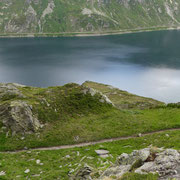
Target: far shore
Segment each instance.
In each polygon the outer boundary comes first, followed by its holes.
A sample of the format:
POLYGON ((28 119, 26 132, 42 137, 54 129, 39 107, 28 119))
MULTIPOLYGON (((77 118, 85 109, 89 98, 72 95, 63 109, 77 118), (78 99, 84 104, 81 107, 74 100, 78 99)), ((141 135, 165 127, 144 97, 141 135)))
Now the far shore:
POLYGON ((28 37, 26 38, 44 37, 83 37, 96 36, 100 36, 117 35, 124 34, 135 33, 148 32, 155 31, 172 30, 179 30, 180 28, 180 27, 151 27, 153 28, 141 29, 124 30, 118 31, 113 31, 95 32, 69 32, 51 33, 4 33, 0 33, 0 38, 23 38, 28 37))

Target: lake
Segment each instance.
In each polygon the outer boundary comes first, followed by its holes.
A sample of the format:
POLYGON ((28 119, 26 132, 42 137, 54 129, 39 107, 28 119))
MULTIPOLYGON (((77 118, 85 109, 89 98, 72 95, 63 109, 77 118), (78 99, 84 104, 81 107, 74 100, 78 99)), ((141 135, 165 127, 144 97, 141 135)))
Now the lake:
POLYGON ((171 31, 164 31, 137 33, 130 34, 92 37, 71 37, 49 38, 0 38, 0 82, 6 83, 9 82, 14 82, 26 85, 42 87, 61 85, 72 82, 81 83, 87 80, 109 84, 138 95, 150 97, 166 102, 180 102, 180 31, 173 30, 171 31))

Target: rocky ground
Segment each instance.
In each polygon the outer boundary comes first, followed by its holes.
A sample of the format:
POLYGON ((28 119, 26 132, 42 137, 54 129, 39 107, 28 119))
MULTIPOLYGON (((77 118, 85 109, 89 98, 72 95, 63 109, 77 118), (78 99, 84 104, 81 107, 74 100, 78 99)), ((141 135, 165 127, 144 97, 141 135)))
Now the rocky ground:
MULTIPOLYGON (((134 172, 138 174, 150 174, 148 173, 157 174, 159 178, 160 179, 165 180, 174 179, 179 180, 180 178, 180 152, 176 150, 172 149, 168 149, 158 148, 149 147, 144 149, 139 150, 135 150, 130 154, 124 153, 120 155, 117 159, 115 164, 110 167, 103 172, 98 179, 99 180, 109 180, 118 179, 122 178, 124 174, 131 172, 134 172)), ((83 167, 85 168, 80 169, 72 179, 76 180, 77 179, 92 179, 90 174, 93 174, 93 169, 88 166, 83 167)), ((108 152, 100 150, 97 152, 101 155, 105 155, 103 154, 108 152)), ((92 178, 95 179, 97 178, 92 178)))

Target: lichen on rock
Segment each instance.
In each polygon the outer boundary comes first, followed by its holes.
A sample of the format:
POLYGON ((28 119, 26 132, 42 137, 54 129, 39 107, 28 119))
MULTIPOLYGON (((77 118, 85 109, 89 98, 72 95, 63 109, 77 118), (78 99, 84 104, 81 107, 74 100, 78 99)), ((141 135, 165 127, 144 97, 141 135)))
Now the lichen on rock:
POLYGON ((41 125, 38 119, 34 116, 32 112, 32 108, 27 102, 19 100, 14 100, 16 101, 12 101, 9 103, 5 103, 0 105, 0 120, 7 129, 11 130, 11 131, 13 135, 18 133, 23 134, 25 134, 35 132, 41 127, 41 125))
POLYGON ((14 97, 23 98, 25 97, 20 91, 18 88, 18 87, 22 87, 22 85, 17 84, 13 83, 9 83, 7 84, 0 84, 0 100, 8 100, 13 98, 14 97))
POLYGON ((180 154, 177 150, 171 149, 167 149, 157 148, 154 152, 154 148, 147 148, 140 150, 136 150, 129 154, 124 153, 120 156, 118 158, 116 162, 116 164, 111 167, 110 167, 103 173, 99 179, 103 179, 108 178, 115 177, 118 179, 122 177, 126 173, 133 171, 136 173, 141 174, 147 174, 151 173, 154 174, 158 174, 160 179, 166 180, 175 178, 180 179, 180 154), (150 157, 154 156, 154 158, 150 157), (155 157, 154 155, 155 152, 155 157))

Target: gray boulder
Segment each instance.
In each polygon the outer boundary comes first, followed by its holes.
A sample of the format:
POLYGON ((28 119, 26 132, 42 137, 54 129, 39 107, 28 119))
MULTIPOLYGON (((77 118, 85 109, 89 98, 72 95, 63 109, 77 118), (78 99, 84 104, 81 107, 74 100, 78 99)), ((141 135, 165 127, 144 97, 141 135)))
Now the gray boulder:
POLYGON ((85 87, 82 92, 84 94, 90 94, 92 96, 99 95, 100 97, 99 101, 102 103, 112 104, 110 105, 114 106, 114 105, 110 99, 105 95, 101 92, 99 92, 99 91, 92 88, 85 87))
POLYGON ((74 180, 91 180, 92 179, 90 175, 91 174, 93 170, 90 166, 86 165, 82 168, 80 169, 79 170, 75 175, 75 176, 70 179, 74 180))
POLYGON ((173 178, 180 179, 180 153, 177 151, 172 149, 168 149, 156 154, 156 156, 157 156, 153 162, 145 162, 144 165, 139 168, 135 170, 135 172, 141 174, 154 173, 158 173, 160 177, 160 179, 166 180, 167 179, 173 178))
POLYGON ((25 97, 20 91, 18 88, 18 87, 22 87, 22 85, 17 84, 13 83, 15 84, 8 83, 10 84, 0 84, 0 99, 1 101, 6 100, 8 100, 14 98, 14 97, 23 98, 25 97))
POLYGON ((103 180, 107 178, 115 177, 119 180, 125 173, 133 171, 136 173, 143 174, 153 173, 154 174, 159 174, 159 179, 165 180, 172 179, 180 179, 180 153, 176 150, 170 149, 166 149, 166 150, 158 148, 154 149, 149 148, 145 148, 145 149, 134 151, 130 154, 123 153, 122 155, 117 158, 116 164, 109 168, 103 173, 99 179, 103 180))
POLYGON ((32 107, 25 102, 20 100, 16 101, 12 101, 9 103, 5 103, 0 105, 0 120, 7 129, 10 129, 13 135, 14 134, 18 133, 25 134, 35 132, 41 127, 41 125, 37 118, 33 115, 32 111, 32 107))

